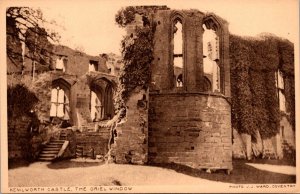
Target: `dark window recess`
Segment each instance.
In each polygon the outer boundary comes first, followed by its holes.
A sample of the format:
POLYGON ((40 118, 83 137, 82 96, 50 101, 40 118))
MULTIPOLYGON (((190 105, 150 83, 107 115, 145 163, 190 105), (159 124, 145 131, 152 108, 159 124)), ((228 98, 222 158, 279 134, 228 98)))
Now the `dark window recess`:
POLYGON ((98 61, 94 61, 90 60, 90 65, 94 65, 93 66, 96 72, 97 70, 98 72, 98 61))

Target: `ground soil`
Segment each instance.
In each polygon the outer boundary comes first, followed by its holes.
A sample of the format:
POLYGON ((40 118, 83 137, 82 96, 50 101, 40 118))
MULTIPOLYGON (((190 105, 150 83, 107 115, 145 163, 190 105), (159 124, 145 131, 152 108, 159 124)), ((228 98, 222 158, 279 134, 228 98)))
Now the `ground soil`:
POLYGON ((257 183, 261 184, 268 183, 296 183, 296 167, 279 161, 257 160, 253 161, 239 160, 233 160, 233 172, 229 176, 221 169, 210 174, 202 170, 194 169, 184 166, 176 164, 162 164, 154 166, 131 165, 117 164, 105 164, 101 162, 70 160, 66 160, 51 163, 49 162, 39 162, 29 163, 22 161, 9 163, 9 169, 8 173, 9 177, 9 186, 17 187, 32 186, 103 186, 120 185, 124 186, 129 185, 179 185, 183 184, 196 185, 209 183, 213 183, 218 185, 235 184, 253 184, 257 183))

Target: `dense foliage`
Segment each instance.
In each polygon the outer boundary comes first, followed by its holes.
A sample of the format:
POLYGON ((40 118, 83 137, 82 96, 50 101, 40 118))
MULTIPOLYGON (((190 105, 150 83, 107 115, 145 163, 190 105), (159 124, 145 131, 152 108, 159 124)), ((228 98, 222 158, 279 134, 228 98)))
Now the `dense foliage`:
MULTIPOLYGON (((279 109, 278 94, 275 81, 275 73, 279 70, 283 73, 285 88, 284 92, 286 97, 288 114, 287 115, 293 126, 295 125, 295 106, 294 73, 294 49, 292 43, 269 34, 263 34, 256 38, 244 38, 233 35, 230 36, 230 49, 232 104, 232 123, 234 128, 238 129, 240 133, 245 133, 250 134, 255 138, 256 131, 259 131, 263 139, 274 135, 278 132, 281 113, 279 109)), ((138 15, 142 18, 143 26, 136 27, 135 33, 127 35, 122 41, 123 67, 119 81, 119 86, 116 94, 115 105, 117 111, 126 110, 125 104, 132 91, 137 87, 147 88, 150 81, 150 67, 153 57, 153 34, 155 30, 155 24, 151 22, 150 15, 158 9, 169 9, 165 7, 136 7, 130 6, 120 10, 116 15, 115 20, 119 26, 124 27, 135 23, 138 15)), ((124 118, 125 112, 119 115, 124 118)))
POLYGON ((8 86, 7 95, 8 117, 8 118, 17 117, 25 115, 29 115, 38 101, 38 99, 34 93, 29 90, 26 86, 19 84, 9 87, 8 86))
POLYGON ((117 14, 115 19, 118 24, 122 27, 134 22, 136 15, 140 15, 142 21, 142 25, 135 26, 135 30, 134 33, 126 35, 121 43, 122 48, 123 64, 119 78, 119 85, 116 93, 115 102, 115 107, 117 111, 121 111, 123 113, 119 114, 121 118, 125 116, 126 107, 125 104, 129 97, 131 92, 137 87, 147 89, 149 85, 151 76, 150 66, 152 62, 153 58, 153 41, 156 24, 152 23, 149 17, 150 13, 158 9, 167 9, 164 6, 160 7, 153 6, 147 7, 134 7, 130 6, 120 10, 117 14))
POLYGON ((166 6, 128 6, 124 8, 122 8, 116 13, 115 20, 117 24, 121 27, 125 27, 129 24, 133 23, 135 19, 136 14, 142 16, 144 24, 145 22, 146 24, 148 20, 149 22, 149 16, 154 12, 157 10, 165 10, 170 9, 166 6))
POLYGON ((45 19, 41 10, 36 8, 28 7, 9 7, 6 11, 6 24, 7 46, 7 55, 11 62, 16 66, 22 68, 22 50, 21 45, 22 41, 26 46, 28 50, 24 57, 28 58, 34 61, 36 61, 43 65, 49 65, 51 61, 50 57, 52 50, 52 46, 49 40, 52 40, 52 42, 58 42, 60 38, 57 32, 53 30, 57 25, 54 20, 50 22, 45 19))
POLYGON ((232 124, 234 128, 238 129, 240 133, 246 133, 251 135, 255 138, 255 133, 258 129, 263 139, 274 135, 279 131, 280 112, 275 77, 275 71, 280 70, 283 74, 285 85, 285 94, 287 101, 288 110, 290 113, 289 118, 293 118, 295 113, 294 106, 294 81, 293 77, 294 73, 293 50, 293 44, 286 40, 270 35, 262 35, 258 38, 244 38, 234 35, 230 35, 230 52, 231 74, 232 110, 232 124))

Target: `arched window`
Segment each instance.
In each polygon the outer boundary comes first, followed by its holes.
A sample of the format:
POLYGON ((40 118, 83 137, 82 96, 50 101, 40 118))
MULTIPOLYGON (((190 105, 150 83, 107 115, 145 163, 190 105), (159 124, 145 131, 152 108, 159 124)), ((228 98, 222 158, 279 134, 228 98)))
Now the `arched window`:
POLYGON ((91 91, 91 117, 92 121, 98 121, 102 119, 102 108, 103 110, 102 101, 102 97, 101 92, 98 91, 96 94, 94 91, 91 91))
POLYGON ((64 120, 69 120, 70 118, 69 100, 68 97, 63 89, 59 86, 56 87, 51 89, 51 104, 50 113, 50 117, 56 117, 61 118, 64 120))
POLYGON ((183 87, 184 81, 184 71, 183 48, 183 41, 182 22, 180 18, 175 18, 173 21, 173 40, 172 38, 173 44, 173 65, 174 81, 174 85, 177 87, 183 87))
POLYGON ((105 113, 106 119, 110 119, 114 116, 114 112, 113 95, 113 89, 111 85, 112 84, 108 84, 106 88, 105 97, 105 113))
POLYGON ((98 121, 102 120, 111 119, 114 115, 113 93, 113 86, 112 82, 104 78, 102 78, 94 80, 90 86, 91 92, 90 111, 91 115, 91 119, 94 121, 98 121))
POLYGON ((207 28, 207 25, 203 24, 204 31, 203 36, 203 67, 204 75, 207 77, 211 77, 211 91, 214 92, 220 92, 221 90, 220 68, 219 63, 220 58, 219 43, 219 38, 217 34, 216 35, 216 30, 207 28))

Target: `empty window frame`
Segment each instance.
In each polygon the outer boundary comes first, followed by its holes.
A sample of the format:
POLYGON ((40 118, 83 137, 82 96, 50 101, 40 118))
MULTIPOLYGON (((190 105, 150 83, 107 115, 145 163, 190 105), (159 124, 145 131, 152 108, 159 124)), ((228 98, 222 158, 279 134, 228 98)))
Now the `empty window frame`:
POLYGON ((183 50, 183 39, 182 22, 179 18, 175 18, 173 21, 173 61, 174 85, 177 87, 183 87, 184 81, 184 72, 183 67, 184 69, 183 50))
POLYGON ((64 120, 69 120, 70 118, 69 100, 66 94, 65 95, 65 91, 58 86, 51 90, 51 104, 50 113, 50 117, 58 117, 63 119, 64 120))
POLYGON ((102 119, 103 107, 101 101, 102 96, 100 92, 97 92, 97 93, 93 91, 91 91, 91 117, 92 121, 100 121, 102 119))
POLYGON ((66 56, 58 56, 58 58, 56 60, 56 70, 58 70, 64 72, 65 72, 66 68, 67 58, 66 56))
POLYGON ((211 83, 211 88, 209 89, 213 92, 220 92, 221 90, 221 85, 219 61, 220 56, 219 45, 219 38, 215 30, 211 29, 208 29, 204 23, 203 26, 204 31, 203 36, 203 67, 204 75, 209 79, 211 83))
POLYGON ((278 70, 279 71, 275 72, 275 79, 276 87, 278 91, 278 95, 279 107, 280 111, 286 112, 286 101, 284 93, 284 81, 282 72, 278 70))
POLYGON ((98 71, 98 61, 94 61, 90 60, 89 65, 89 72, 94 71, 98 71))

